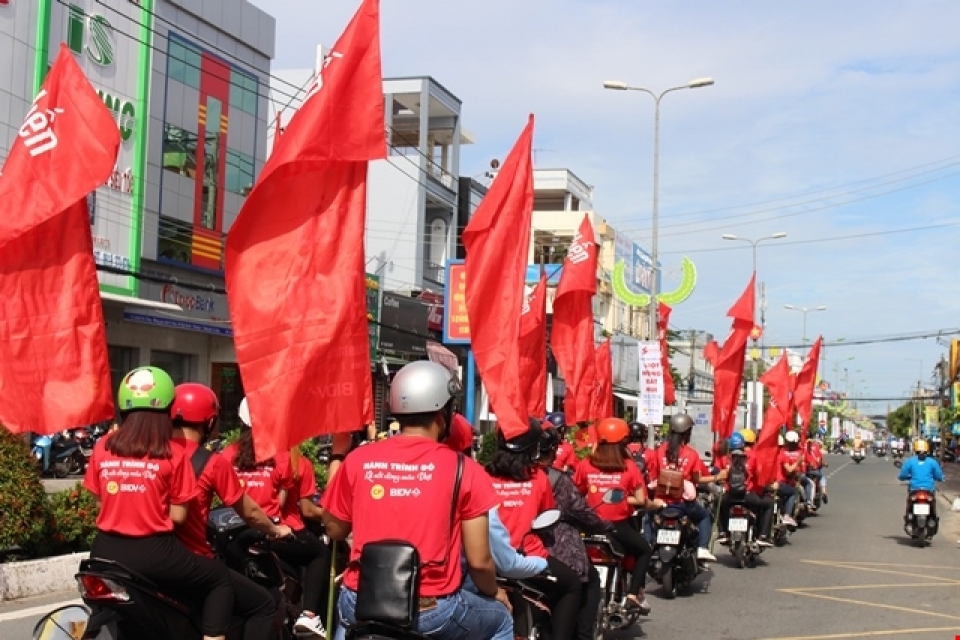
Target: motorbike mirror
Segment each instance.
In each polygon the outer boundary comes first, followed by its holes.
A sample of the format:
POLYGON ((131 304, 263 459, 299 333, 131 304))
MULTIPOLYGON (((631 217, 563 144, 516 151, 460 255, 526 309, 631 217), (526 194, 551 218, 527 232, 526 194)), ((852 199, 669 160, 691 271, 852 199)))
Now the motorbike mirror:
POLYGON ((615 488, 616 489, 611 489, 604 493, 602 497, 602 502, 605 504, 618 504, 624 501, 627 497, 625 492, 623 489, 615 488))
POLYGON ((548 509, 537 516, 534 520, 532 526, 532 530, 537 531, 548 529, 556 524, 560 520, 561 512, 559 509, 548 509))
POLYGON ((710 451, 704 451, 703 455, 705 459, 711 459, 713 456, 712 452, 710 451))
POLYGON ((70 605, 56 609, 40 619, 33 631, 32 640, 75 640, 83 637, 91 613, 86 607, 78 605, 70 605))

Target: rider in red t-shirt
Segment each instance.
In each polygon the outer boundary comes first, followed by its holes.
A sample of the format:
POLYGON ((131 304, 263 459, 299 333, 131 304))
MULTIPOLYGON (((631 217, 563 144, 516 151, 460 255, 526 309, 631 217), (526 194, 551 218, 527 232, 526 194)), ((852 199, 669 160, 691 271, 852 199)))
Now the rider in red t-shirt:
MULTIPOLYGON (((233 508, 248 525, 272 538, 280 538, 291 534, 289 527, 274 524, 251 498, 245 494, 237 476, 229 461, 221 455, 202 448, 201 444, 216 428, 220 407, 216 394, 207 386, 197 383, 184 383, 175 388, 176 397, 170 411, 174 427, 173 441, 183 446, 194 475, 201 464, 200 473, 196 478, 197 490, 194 499, 190 502, 186 521, 176 527, 177 538, 193 553, 214 558, 206 538, 207 521, 214 495, 219 497, 223 505, 233 508)), ((229 571, 236 595, 234 613, 244 621, 244 638, 272 638, 276 636, 274 621, 277 606, 269 592, 236 571, 229 571)))
MULTIPOLYGON (((416 548, 421 559, 419 609, 414 630, 440 640, 461 638, 465 626, 472 637, 514 640, 507 595, 497 586, 495 567, 490 551, 488 513, 499 501, 486 474, 476 462, 439 443, 447 437, 460 384, 443 366, 426 360, 407 364, 395 376, 390 387, 390 412, 400 425, 400 435, 359 447, 342 460, 322 498, 326 533, 339 541, 353 534, 349 565, 344 575, 338 602, 343 624, 347 631, 357 623, 355 615, 359 577, 357 565, 365 544, 386 540, 405 540, 416 548), (462 588, 461 553, 465 554, 470 575, 480 595, 462 588), (459 495, 453 493, 459 461, 463 464, 459 495)), ((348 442, 335 439, 333 456, 341 457, 348 442)))
POLYGON ((784 501, 784 511, 783 519, 784 523, 791 527, 796 527, 797 523, 793 516, 795 510, 797 498, 796 486, 803 471, 803 452, 799 450, 799 435, 795 430, 790 430, 783 436, 784 446, 778 454, 776 463, 777 473, 778 493, 784 501))
POLYGON ((820 491, 822 502, 826 505, 828 501, 827 490, 827 483, 822 469, 828 466, 824 458, 823 448, 821 442, 817 439, 809 438, 806 442, 805 461, 807 469, 807 474, 814 480, 816 489, 820 491))
POLYGON ((558 446, 556 457, 553 463, 553 468, 566 472, 572 473, 575 469, 579 461, 574 447, 567 437, 567 428, 565 414, 560 412, 556 412, 546 415, 546 421, 556 429, 560 437, 560 443, 558 446))

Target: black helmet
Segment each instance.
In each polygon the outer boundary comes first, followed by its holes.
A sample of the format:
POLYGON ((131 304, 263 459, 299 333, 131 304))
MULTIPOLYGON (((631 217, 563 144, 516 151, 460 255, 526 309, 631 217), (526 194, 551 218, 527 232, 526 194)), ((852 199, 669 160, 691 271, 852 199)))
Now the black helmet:
POLYGON ((548 454, 556 450, 560 443, 561 439, 560 435, 557 429, 549 423, 546 423, 543 428, 539 444, 539 448, 541 456, 548 454))
POLYGON ((531 417, 528 422, 529 426, 528 431, 519 435, 515 436, 508 440, 504 436, 502 431, 498 430, 497 435, 498 447, 511 453, 524 453, 539 449, 542 431, 541 422, 536 419, 531 417))
POLYGON ((686 414, 674 414, 669 421, 669 428, 671 433, 676 433, 681 434, 689 432, 692 428, 694 424, 693 418, 686 414))
POLYGON ((566 425, 565 413, 559 412, 554 412, 546 415, 545 421, 557 429, 563 429, 566 425))
POLYGON ((629 423, 630 431, 630 440, 633 442, 646 442, 648 438, 648 427, 644 424, 636 421, 629 423))

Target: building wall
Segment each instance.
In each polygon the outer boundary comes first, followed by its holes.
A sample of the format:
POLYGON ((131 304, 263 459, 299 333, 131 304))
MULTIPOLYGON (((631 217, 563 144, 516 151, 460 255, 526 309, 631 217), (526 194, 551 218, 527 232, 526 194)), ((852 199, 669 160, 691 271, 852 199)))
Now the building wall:
POLYGON ((40 6, 35 2, 14 2, 6 5, 0 5, 0 159, 5 159, 11 144, 14 139, 34 97, 34 75, 36 48, 36 23, 40 6))

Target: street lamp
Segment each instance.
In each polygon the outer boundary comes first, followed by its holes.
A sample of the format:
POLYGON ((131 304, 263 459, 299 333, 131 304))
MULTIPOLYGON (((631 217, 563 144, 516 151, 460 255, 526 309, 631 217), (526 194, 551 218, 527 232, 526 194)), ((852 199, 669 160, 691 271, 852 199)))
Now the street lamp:
MULTIPOLYGON (((787 232, 778 232, 768 236, 762 237, 755 240, 740 237, 734 234, 724 234, 720 237, 725 240, 746 242, 751 245, 752 255, 752 266, 754 277, 756 276, 757 268, 757 260, 756 256, 758 244, 766 240, 772 240, 786 238, 787 232)), ((752 426, 759 427, 759 422, 757 419, 759 402, 757 398, 758 394, 757 386, 758 372, 758 365, 757 358, 751 358, 752 362, 751 370, 752 374, 752 400, 750 404, 751 410, 751 416, 750 423, 752 426)), ((755 303, 753 323, 756 325, 756 305, 755 303)), ((761 319, 761 337, 762 339, 763 321, 761 319)), ((755 280, 755 287, 758 285, 755 280)))
POLYGON ((652 235, 651 246, 652 276, 651 289, 651 301, 649 305, 649 336, 652 340, 656 336, 658 323, 658 311, 659 305, 657 301, 659 264, 658 259, 658 193, 659 171, 659 137, 660 103, 663 97, 668 93, 678 90, 700 88, 714 85, 714 79, 706 77, 692 80, 686 84, 666 89, 658 94, 646 88, 631 86, 624 82, 609 80, 603 82, 603 87, 610 90, 643 92, 651 96, 655 103, 654 134, 653 169, 652 235))
POLYGON ((822 305, 810 308, 806 307, 799 307, 785 303, 784 308, 788 310, 792 310, 802 312, 803 316, 803 334, 802 341, 804 345, 806 345, 807 339, 807 314, 812 311, 826 311, 826 306, 822 305))

